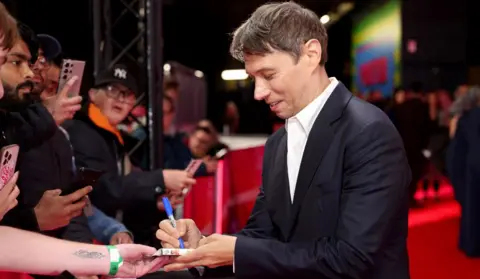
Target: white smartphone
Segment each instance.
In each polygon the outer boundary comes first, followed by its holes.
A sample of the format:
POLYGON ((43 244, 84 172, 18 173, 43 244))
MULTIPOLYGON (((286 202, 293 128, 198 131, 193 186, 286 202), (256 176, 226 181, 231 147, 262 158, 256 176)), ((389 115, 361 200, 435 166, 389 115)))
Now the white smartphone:
POLYGON ((180 256, 185 255, 190 252, 194 250, 193 249, 189 249, 173 248, 162 248, 158 250, 157 251, 153 256, 180 256))
POLYGON ((80 93, 80 89, 83 76, 85 67, 85 61, 74 60, 70 59, 64 59, 63 62, 62 68, 60 73, 59 82, 57 93, 61 91, 65 85, 67 81, 71 79, 73 76, 77 76, 77 80, 68 93, 69 97, 78 96, 80 93))
POLYGON ((19 150, 19 145, 14 144, 3 147, 0 151, 0 189, 2 189, 9 181, 12 177, 14 175, 18 156, 19 150))
POLYGON ((216 160, 220 160, 224 158, 224 157, 228 152, 227 148, 223 148, 221 149, 216 153, 214 157, 216 160))

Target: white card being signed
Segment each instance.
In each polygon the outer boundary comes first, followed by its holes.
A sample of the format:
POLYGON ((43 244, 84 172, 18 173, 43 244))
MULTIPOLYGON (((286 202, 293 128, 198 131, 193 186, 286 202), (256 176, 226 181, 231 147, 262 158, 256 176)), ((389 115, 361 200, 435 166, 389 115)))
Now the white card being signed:
POLYGON ((189 252, 193 251, 193 249, 189 249, 171 248, 162 248, 158 250, 157 251, 153 256, 181 256, 186 254, 189 252))

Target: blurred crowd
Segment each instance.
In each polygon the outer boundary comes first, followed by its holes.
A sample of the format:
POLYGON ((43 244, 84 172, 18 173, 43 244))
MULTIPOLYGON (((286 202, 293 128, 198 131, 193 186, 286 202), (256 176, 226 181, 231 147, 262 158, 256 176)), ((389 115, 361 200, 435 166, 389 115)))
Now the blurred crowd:
POLYGON ((163 104, 164 140, 164 169, 149 170, 146 137, 146 108, 138 101, 141 91, 133 72, 124 65, 118 64, 98 74, 93 85, 83 89, 79 96, 71 95, 70 89, 77 83, 81 83, 81 77, 74 76, 62 87, 59 81, 64 72, 65 58, 76 59, 64 55, 61 44, 57 39, 47 34, 36 34, 29 26, 12 21, 18 28, 19 35, 3 34, 5 57, 0 69, 0 78, 5 89, 0 104, 3 125, 0 138, 2 147, 14 144, 21 146, 16 168, 20 172, 17 183, 20 193, 17 206, 6 213, 0 224, 36 232, 57 238, 86 243, 99 242, 105 244, 138 243, 160 248, 160 244, 155 235, 159 222, 166 218, 161 197, 168 196, 174 208, 182 203, 188 188, 196 183, 195 177, 215 174, 219 158, 218 151, 225 150, 226 146, 220 143, 218 133, 209 120, 202 120, 190 131, 180 133, 175 124, 176 105, 179 85, 175 80, 166 80, 163 104), (194 174, 185 170, 192 159, 202 160, 199 168, 194 174))
POLYGON ((412 173, 412 181, 410 187, 410 201, 413 208, 425 206, 425 201, 429 196, 423 193, 424 200, 415 199, 417 191, 426 191, 432 187, 434 194, 433 199, 440 201, 439 189, 443 182, 449 183, 453 186, 455 197, 462 208, 459 247, 469 256, 476 257, 480 256, 480 207, 478 203, 480 195, 480 190, 478 186, 480 181, 480 151, 477 147, 480 139, 480 86, 459 85, 453 93, 442 89, 425 92, 420 82, 416 82, 408 88, 396 88, 390 99, 383 98, 382 94, 374 91, 360 96, 385 111, 397 128, 403 140, 412 173))

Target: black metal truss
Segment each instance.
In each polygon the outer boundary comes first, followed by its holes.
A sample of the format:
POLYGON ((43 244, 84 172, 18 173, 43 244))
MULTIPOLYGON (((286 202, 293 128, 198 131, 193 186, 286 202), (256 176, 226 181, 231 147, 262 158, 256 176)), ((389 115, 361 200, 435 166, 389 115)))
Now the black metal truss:
MULTIPOLYGON (((147 123, 144 127, 148 136, 148 156, 150 169, 160 168, 163 164, 163 129, 162 125, 163 75, 163 48, 162 25, 162 0, 93 0, 92 10, 94 31, 94 77, 103 70, 108 69, 118 63, 126 64, 130 68, 138 71, 140 80, 141 88, 140 96, 137 101, 137 105, 143 102, 147 107, 147 123)), ((135 121, 140 122, 131 116, 135 121)))

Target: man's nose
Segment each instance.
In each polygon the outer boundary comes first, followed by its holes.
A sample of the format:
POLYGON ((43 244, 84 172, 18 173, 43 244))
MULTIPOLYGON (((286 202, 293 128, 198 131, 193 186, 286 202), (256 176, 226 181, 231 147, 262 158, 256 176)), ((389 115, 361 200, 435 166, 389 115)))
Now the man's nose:
POLYGON ((24 73, 24 78, 26 79, 30 79, 34 77, 34 74, 31 68, 27 66, 25 66, 23 71, 24 73))
POLYGON ((266 88, 262 86, 258 85, 255 86, 254 94, 254 98, 258 101, 264 100, 269 94, 269 89, 266 88))

